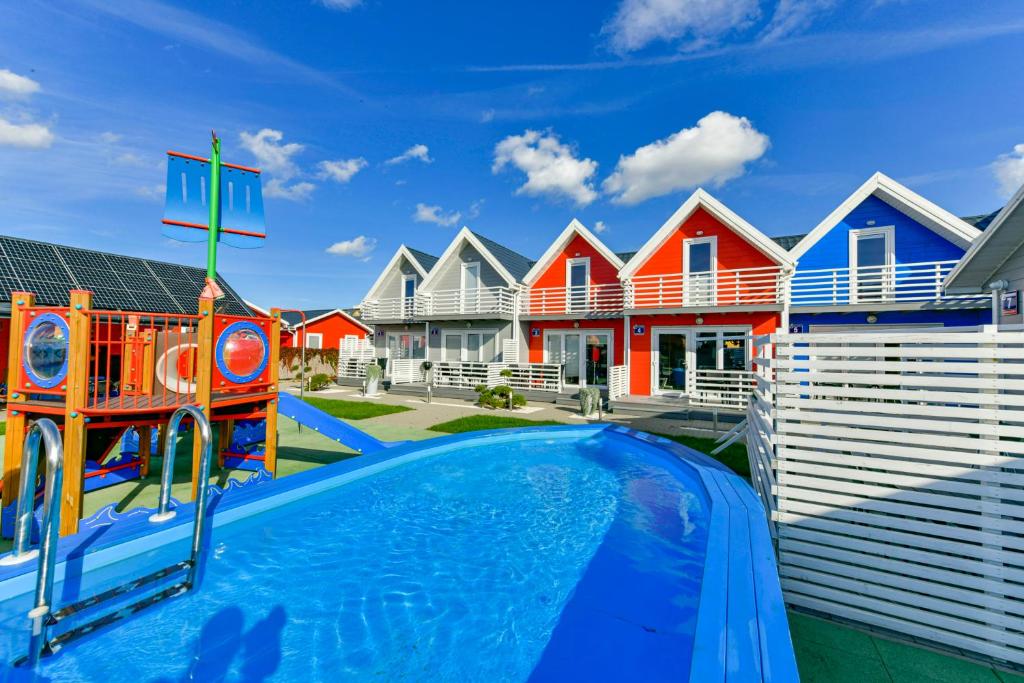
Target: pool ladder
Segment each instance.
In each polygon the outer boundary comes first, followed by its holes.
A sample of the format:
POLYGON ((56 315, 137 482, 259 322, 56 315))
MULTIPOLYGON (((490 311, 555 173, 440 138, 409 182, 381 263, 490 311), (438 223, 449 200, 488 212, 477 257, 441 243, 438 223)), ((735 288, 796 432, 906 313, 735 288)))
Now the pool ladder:
POLYGON ((34 666, 40 658, 57 652, 64 644, 116 622, 164 599, 182 594, 195 586, 200 556, 205 544, 207 495, 212 446, 210 422, 198 407, 189 405, 179 408, 170 418, 166 432, 158 510, 149 518, 152 523, 163 523, 173 518, 177 511, 170 509, 171 488, 177 436, 182 419, 187 416, 193 418, 201 444, 200 473, 202 478, 197 489, 190 558, 55 610, 52 600, 63 475, 63 449, 58 428, 52 420, 45 418, 34 421, 29 427, 23 451, 13 552, 1 562, 9 565, 28 561, 39 556, 34 605, 28 614, 31 624, 28 654, 14 664, 34 666), (49 629, 66 618, 182 571, 188 571, 183 580, 131 604, 114 610, 52 638, 48 637, 49 629), (41 439, 45 447, 46 479, 39 549, 30 549, 38 450, 41 439))

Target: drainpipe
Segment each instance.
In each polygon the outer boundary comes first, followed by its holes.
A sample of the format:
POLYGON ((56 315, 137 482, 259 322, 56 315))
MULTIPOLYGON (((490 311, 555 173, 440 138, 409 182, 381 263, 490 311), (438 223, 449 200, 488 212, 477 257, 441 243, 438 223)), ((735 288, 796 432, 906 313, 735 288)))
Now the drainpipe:
POLYGON ((991 290, 992 324, 998 326, 1000 322, 1001 308, 1001 294, 1009 287, 1009 283, 1005 280, 998 280, 989 284, 989 289, 991 290))

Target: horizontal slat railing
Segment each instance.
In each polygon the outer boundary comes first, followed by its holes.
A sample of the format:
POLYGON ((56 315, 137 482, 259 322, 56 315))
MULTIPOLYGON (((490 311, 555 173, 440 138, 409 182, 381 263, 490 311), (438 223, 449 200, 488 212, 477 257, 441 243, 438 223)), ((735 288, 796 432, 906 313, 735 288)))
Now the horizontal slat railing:
POLYGON ((624 303, 624 294, 622 285, 618 283, 579 287, 567 287, 531 288, 524 293, 520 300, 520 312, 524 317, 556 315, 585 315, 622 313, 624 303))
POLYGON ((740 410, 744 409, 754 386, 753 373, 749 371, 721 370, 703 370, 699 369, 695 371, 694 386, 690 396, 690 402, 695 405, 710 407, 728 408, 740 410))
POLYGON ((389 362, 390 381, 394 384, 414 383, 423 381, 425 375, 421 369, 424 359, 391 359, 389 362))
POLYGON ((716 306, 772 305, 782 303, 784 296, 783 270, 778 266, 763 267, 731 270, 719 270, 707 273, 650 275, 635 276, 626 281, 626 307, 635 309, 716 306))
POLYGON ((408 298, 389 298, 365 300, 360 304, 360 313, 363 320, 369 322, 384 320, 409 320, 415 318, 417 312, 416 297, 408 298))
POLYGON ((1024 333, 986 330, 930 334, 911 332, 775 335, 775 358, 758 356, 754 366, 764 375, 747 410, 751 428, 747 440, 754 482, 775 520, 783 590, 788 603, 1024 666, 1024 451, 1024 333))
POLYGON ((422 293, 417 298, 417 314, 428 317, 475 315, 492 315, 502 317, 510 317, 514 314, 515 298, 514 291, 507 287, 487 287, 475 289, 438 290, 422 293))
POLYGON ((610 401, 629 394, 629 387, 628 366, 624 365, 614 365, 609 368, 608 391, 610 401))
POLYGON ((507 385, 518 391, 529 391, 560 392, 562 388, 561 379, 561 366, 557 364, 541 363, 494 363, 447 361, 433 364, 433 382, 435 386, 443 386, 472 389, 482 384, 490 388, 500 385, 507 385), (503 369, 512 372, 510 377, 500 376, 503 369))
POLYGON ((963 296, 945 294, 942 286, 946 276, 958 262, 951 260, 853 268, 799 270, 792 276, 790 288, 790 305, 797 306, 939 301, 950 300, 979 300, 987 298, 975 295, 963 296))

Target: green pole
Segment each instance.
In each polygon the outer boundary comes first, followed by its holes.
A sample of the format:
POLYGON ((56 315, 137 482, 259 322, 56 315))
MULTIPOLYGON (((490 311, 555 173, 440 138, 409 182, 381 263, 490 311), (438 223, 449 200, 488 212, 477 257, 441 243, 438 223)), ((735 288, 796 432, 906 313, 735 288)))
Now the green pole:
POLYGON ((208 190, 209 222, 207 264, 207 277, 216 283, 217 247, 219 230, 220 204, 219 190, 220 182, 220 142, 214 131, 212 135, 212 145, 210 163, 210 184, 208 190))

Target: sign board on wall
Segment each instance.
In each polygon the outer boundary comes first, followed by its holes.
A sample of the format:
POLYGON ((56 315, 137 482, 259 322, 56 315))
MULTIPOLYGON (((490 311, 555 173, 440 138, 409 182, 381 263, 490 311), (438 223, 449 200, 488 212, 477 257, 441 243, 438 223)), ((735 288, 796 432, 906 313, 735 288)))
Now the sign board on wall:
POLYGON ((789 324, 789 334, 799 334, 804 332, 804 326, 801 324, 789 324))
POLYGON ((531 336, 535 337, 539 337, 541 333, 541 332, 540 328, 531 328, 531 336))
POLYGON ((1011 316, 1018 315, 1019 311, 1019 290, 1014 290, 1012 291, 1007 291, 1002 294, 1002 314, 1005 316, 1011 316))
POLYGON ((633 325, 632 331, 633 335, 638 336, 643 336, 646 331, 645 325, 639 324, 635 324, 637 325, 633 325))

